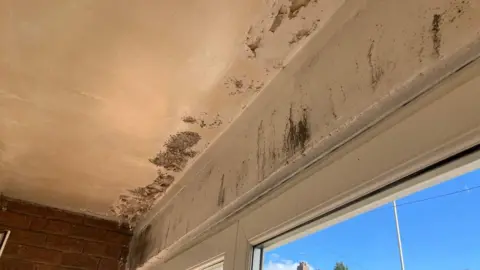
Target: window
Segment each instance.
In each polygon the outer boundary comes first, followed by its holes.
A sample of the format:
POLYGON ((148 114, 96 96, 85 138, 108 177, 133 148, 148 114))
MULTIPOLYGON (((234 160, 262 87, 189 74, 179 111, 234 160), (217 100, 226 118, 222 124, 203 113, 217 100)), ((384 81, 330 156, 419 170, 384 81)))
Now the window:
POLYGON ((338 223, 321 229, 311 234, 289 241, 306 228, 299 228, 292 233, 281 236, 256 247, 253 261, 254 265, 253 269, 274 270, 316 270, 321 269, 346 270, 373 270, 396 269, 420 270, 425 269, 480 269, 480 212, 477 208, 480 203, 480 170, 475 170, 426 188, 405 194, 396 193, 390 196, 387 202, 355 216, 348 216, 338 223))

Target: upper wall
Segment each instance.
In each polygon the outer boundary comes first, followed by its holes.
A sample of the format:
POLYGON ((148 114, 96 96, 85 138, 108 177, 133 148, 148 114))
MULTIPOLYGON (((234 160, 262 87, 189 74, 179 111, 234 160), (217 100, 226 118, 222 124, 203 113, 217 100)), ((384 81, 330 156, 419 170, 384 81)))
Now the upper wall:
POLYGON ((292 173, 328 152, 380 119, 427 90, 441 78, 458 69, 477 55, 479 50, 480 0, 407 0, 403 1, 387 0, 351 0, 344 4, 323 28, 319 29, 302 49, 270 83, 247 109, 188 170, 176 186, 159 202, 141 226, 137 227, 129 258, 130 269, 134 269, 156 254, 166 254, 174 243, 194 238, 212 228, 216 223, 240 210, 264 192, 283 181, 292 173))

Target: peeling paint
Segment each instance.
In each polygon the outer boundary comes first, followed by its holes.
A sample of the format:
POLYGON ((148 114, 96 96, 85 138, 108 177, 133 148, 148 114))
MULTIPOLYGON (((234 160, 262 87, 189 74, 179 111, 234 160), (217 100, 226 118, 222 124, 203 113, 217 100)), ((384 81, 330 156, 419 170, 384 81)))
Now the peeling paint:
POLYGON ((275 32, 282 23, 282 22, 286 15, 288 11, 288 9, 287 7, 282 5, 275 16, 271 26, 270 27, 269 31, 273 33, 275 33, 275 32))
POLYGON ((179 172, 184 169, 189 159, 193 158, 198 152, 191 149, 202 139, 198 133, 189 131, 182 131, 170 136, 170 137, 164 145, 165 150, 159 152, 156 157, 150 160, 154 164, 159 167, 157 178, 150 184, 130 190, 128 195, 120 195, 118 200, 112 205, 111 210, 119 219, 120 222, 129 224, 132 229, 141 217, 150 210, 153 205, 158 198, 163 195, 175 179, 173 175, 163 172, 162 169, 168 171, 179 172))
POLYGON ((291 6, 290 4, 289 18, 293 18, 296 17, 300 9, 307 6, 310 2, 312 0, 290 0, 291 6))

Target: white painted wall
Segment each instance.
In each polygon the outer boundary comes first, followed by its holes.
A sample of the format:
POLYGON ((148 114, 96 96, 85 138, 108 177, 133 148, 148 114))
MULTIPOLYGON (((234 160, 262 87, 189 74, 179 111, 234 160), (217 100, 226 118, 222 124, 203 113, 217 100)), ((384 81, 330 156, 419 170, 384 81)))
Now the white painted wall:
MULTIPOLYGON (((250 211, 261 204, 259 197, 285 180, 294 172, 320 158, 327 157, 342 144, 427 91, 441 79, 456 72, 480 54, 480 1, 428 0, 352 0, 346 2, 274 79, 238 119, 204 152, 136 230, 137 239, 131 244, 131 269, 157 254, 155 261, 160 264, 198 241, 203 234, 207 240, 219 237, 218 232, 236 225, 248 206, 250 211), (289 118, 297 125, 305 113, 309 132, 305 146, 289 152, 288 134, 289 118), (148 227, 148 233, 138 236, 148 227)), ((422 148, 407 141, 392 145, 388 153, 362 152, 363 157, 370 157, 378 167, 374 173, 361 167, 335 167, 336 172, 354 170, 357 177, 363 181, 393 169, 403 162, 401 158, 412 158, 433 147, 422 148), (399 160, 384 159, 385 153, 399 160)), ((446 126, 444 132, 434 132, 428 135, 445 142, 459 136, 458 129, 446 126)), ((464 96, 445 101, 448 108, 455 100, 463 102, 458 111, 468 116, 476 105, 464 96)), ((254 215, 245 228, 263 225, 269 217, 254 215)), ((291 213, 299 213, 304 197, 290 197, 292 205, 291 213)), ((344 191, 363 183, 346 181, 340 190, 331 190, 321 196, 333 196, 332 192, 344 191)), ((243 242, 238 240, 238 230, 234 235, 236 245, 248 247, 252 237, 262 240, 262 236, 248 236, 243 242)), ((479 118, 469 118, 463 131, 479 125, 479 118)), ((270 204, 271 212, 280 211, 274 204, 270 204)), ((426 114, 437 120, 435 110, 426 114)), ((257 233, 271 228, 266 227, 252 230, 257 233)), ((339 147, 340 151, 349 151, 348 147, 339 147)), ((426 137, 417 139, 427 144, 426 137)), ((447 120, 450 115, 440 115, 447 120)))

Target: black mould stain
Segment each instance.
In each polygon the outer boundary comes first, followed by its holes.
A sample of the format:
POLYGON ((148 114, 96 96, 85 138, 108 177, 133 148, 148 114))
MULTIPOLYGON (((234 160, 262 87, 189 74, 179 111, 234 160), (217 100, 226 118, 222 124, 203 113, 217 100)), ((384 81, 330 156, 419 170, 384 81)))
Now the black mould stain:
POLYGON ((132 241, 128 260, 129 264, 128 269, 135 269, 140 266, 148 259, 148 255, 151 248, 151 225, 147 225, 143 230, 142 229, 138 235, 133 237, 132 241))
POLYGON ((373 59, 373 54, 375 45, 375 41, 372 40, 367 54, 367 58, 370 69, 371 77, 371 83, 372 89, 374 89, 375 90, 379 82, 384 74, 384 69, 376 65, 375 61, 373 59))
POLYGON ((434 54, 437 58, 438 57, 440 56, 441 38, 441 31, 440 27, 442 20, 442 15, 440 14, 434 14, 432 20, 431 27, 431 31, 430 29, 433 45, 434 54))
POLYGON ((217 206, 222 207, 224 205, 225 201, 225 192, 224 181, 225 175, 223 174, 221 178, 220 188, 219 189, 217 202, 217 206))
POLYGON ((247 160, 243 160, 241 164, 240 170, 237 174, 236 183, 236 195, 237 197, 240 193, 245 183, 244 182, 248 175, 249 169, 248 162, 247 160))
POLYGON ((302 152, 305 150, 305 146, 307 142, 311 136, 311 132, 309 122, 309 116, 307 108, 303 108, 301 118, 299 121, 294 122, 293 111, 293 106, 291 106, 285 130, 283 150, 288 157, 294 155, 297 151, 301 150, 302 152))
POLYGON ((257 160, 257 177, 258 182, 263 180, 265 175, 266 153, 265 138, 263 120, 261 120, 257 130, 257 152, 256 156, 257 160))

